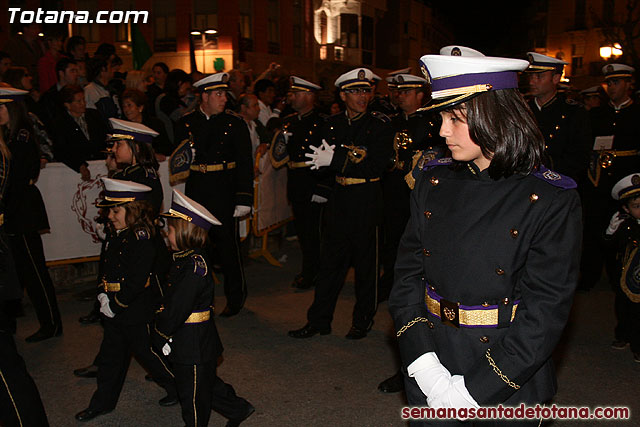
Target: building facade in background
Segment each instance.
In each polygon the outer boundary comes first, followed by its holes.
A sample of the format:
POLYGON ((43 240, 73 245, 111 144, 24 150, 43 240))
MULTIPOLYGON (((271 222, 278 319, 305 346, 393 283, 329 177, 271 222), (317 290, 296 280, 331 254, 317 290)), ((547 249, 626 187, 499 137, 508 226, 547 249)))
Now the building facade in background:
MULTIPOLYGON (((286 71, 320 82, 326 88, 332 87, 334 79, 343 72, 357 66, 369 67, 382 76, 388 71, 410 66, 415 74, 419 72, 418 60, 421 55, 437 52, 440 47, 450 42, 453 37, 444 17, 439 17, 427 0, 180 0, 9 0, 9 7, 19 7, 24 10, 50 9, 67 10, 87 10, 93 15, 100 10, 146 10, 150 11, 148 24, 139 24, 139 28, 154 54, 143 67, 147 70, 156 62, 164 61, 172 68, 180 68, 188 72, 195 66, 200 72, 211 73, 238 68, 259 74, 273 62, 280 64, 286 71), (216 34, 208 34, 206 30, 215 30, 216 34)), ((114 43, 126 69, 132 68, 131 26, 126 24, 93 24, 69 24, 69 35, 83 35, 88 42, 88 52, 92 54, 101 42, 114 43)), ((3 25, 0 29, 0 45, 9 37, 9 31, 17 32, 17 26, 3 25)), ((0 22, 8 23, 8 11, 0 8, 0 22)))

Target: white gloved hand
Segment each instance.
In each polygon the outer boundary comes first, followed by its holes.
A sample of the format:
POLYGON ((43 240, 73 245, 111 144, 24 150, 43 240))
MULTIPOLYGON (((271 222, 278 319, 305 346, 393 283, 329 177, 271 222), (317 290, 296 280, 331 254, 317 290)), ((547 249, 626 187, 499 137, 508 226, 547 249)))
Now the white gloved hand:
POLYGON ((311 202, 320 204, 325 203, 329 200, 328 199, 322 196, 315 194, 313 194, 311 200, 311 202))
POLYGON ((113 318, 115 315, 110 308, 108 301, 107 302, 107 303, 101 305, 100 312, 104 314, 105 316, 109 318, 113 318))
POLYGON ((606 234, 609 235, 613 235, 617 230, 622 223, 626 219, 626 215, 619 213, 621 212, 616 212, 612 217, 608 226, 606 230, 606 234))
POLYGON ((97 298, 101 305, 101 306, 109 303, 109 299, 106 293, 102 293, 98 294, 97 298))
POLYGON ((440 362, 435 352, 430 352, 424 354, 409 365, 407 369, 409 377, 414 377, 423 394, 427 397, 427 403, 432 408, 432 402, 436 402, 436 398, 441 394, 445 392, 449 386, 451 377, 450 373, 440 362))
POLYGON ((236 205, 235 208, 234 212, 233 217, 243 217, 247 215, 251 212, 251 208, 250 206, 240 205, 236 205))
POLYGON ((305 156, 311 159, 305 163, 311 166, 310 170, 316 170, 322 167, 330 165, 334 154, 335 145, 329 145, 323 138, 321 147, 309 146, 313 151, 313 153, 305 153, 305 156))
POLYGON ((162 353, 166 356, 168 356, 171 352, 171 348, 167 342, 162 348, 162 353))
MULTIPOLYGON (((445 391, 437 395, 432 399, 428 399, 430 408, 454 408, 458 409, 465 408, 479 408, 478 404, 468 391, 464 382, 464 376, 459 375, 455 375, 450 378, 449 385, 445 391)), ((461 417, 457 419, 463 420, 461 417)))

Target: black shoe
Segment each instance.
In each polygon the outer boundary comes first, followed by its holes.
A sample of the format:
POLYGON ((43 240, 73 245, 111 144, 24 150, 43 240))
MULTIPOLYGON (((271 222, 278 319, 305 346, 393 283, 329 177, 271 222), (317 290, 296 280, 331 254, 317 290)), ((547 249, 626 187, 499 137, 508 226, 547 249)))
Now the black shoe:
POLYGON ((323 335, 327 335, 331 333, 331 328, 323 329, 319 329, 307 323, 303 328, 295 330, 289 331, 288 334, 290 337, 297 338, 308 338, 312 337, 317 334, 323 335))
POLYGON ((80 323, 85 325, 90 324, 96 323, 100 321, 100 317, 99 312, 95 311, 97 310, 93 310, 85 316, 83 316, 78 319, 80 323))
POLYGON ((96 378, 97 376, 98 369, 95 365, 91 365, 83 368, 75 369, 73 372, 74 375, 78 377, 85 378, 96 378))
POLYGON ((294 279, 291 285, 293 288, 303 290, 309 289, 313 287, 313 284, 305 280, 305 279, 302 274, 298 274, 294 279))
POLYGON ((160 399, 158 403, 162 406, 166 407, 168 406, 172 406, 178 403, 179 403, 178 397, 176 393, 171 393, 164 397, 164 398, 160 399))
POLYGON ((356 340, 364 338, 367 336, 368 331, 363 329, 358 328, 354 326, 352 326, 350 330, 345 337, 345 338, 353 340, 356 340))
POLYGON ((234 316, 238 314, 242 308, 242 307, 235 308, 231 308, 228 304, 220 314, 219 317, 230 317, 234 316))
POLYGON ((107 413, 111 411, 107 411, 93 410, 89 408, 88 408, 80 412, 75 415, 76 420, 81 421, 87 421, 92 419, 100 415, 106 414, 107 413))
POLYGON ((226 427, 237 427, 251 415, 254 413, 255 409, 251 404, 247 402, 247 406, 245 411, 243 415, 239 418, 235 419, 231 419, 226 423, 226 427))
POLYGON ((146 374, 145 376, 145 380, 151 382, 155 381, 151 374, 146 374))
POLYGON ((404 390, 404 382, 402 372, 398 371, 396 374, 380 383, 378 386, 378 391, 385 393, 395 393, 400 392, 404 390))
POLYGON ((62 325, 56 326, 50 326, 42 327, 35 333, 27 337, 26 337, 25 341, 31 343, 39 342, 50 338, 55 337, 62 335, 62 325))

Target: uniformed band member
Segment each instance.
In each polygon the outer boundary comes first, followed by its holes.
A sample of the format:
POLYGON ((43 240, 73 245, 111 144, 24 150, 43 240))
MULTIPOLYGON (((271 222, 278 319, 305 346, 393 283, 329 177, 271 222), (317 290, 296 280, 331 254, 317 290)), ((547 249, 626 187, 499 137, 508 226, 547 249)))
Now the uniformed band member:
POLYGON ((106 244, 102 270, 103 274, 102 291, 98 296, 101 306, 100 312, 104 315, 103 320, 104 334, 98 358, 97 389, 93 395, 88 408, 75 415, 77 420, 86 421, 113 410, 117 403, 128 369, 132 353, 151 374, 154 380, 167 391, 167 396, 158 402, 163 406, 169 406, 178 402, 177 394, 173 375, 160 356, 152 349, 149 325, 157 307, 152 284, 155 280, 153 270, 156 251, 152 236, 155 232, 153 221, 153 209, 150 202, 151 188, 142 184, 102 177, 105 186, 104 199, 98 206, 110 208, 109 217, 115 231, 106 244))
MULTIPOLYGON (((638 156, 640 147, 640 105, 634 102, 630 96, 633 85, 632 77, 635 70, 631 67, 623 64, 607 64, 602 70, 605 76, 606 88, 609 99, 608 103, 590 111, 593 136, 603 144, 598 147, 593 146, 588 172, 588 181, 584 187, 583 201, 585 214, 584 239, 581 267, 581 275, 580 288, 585 290, 593 287, 599 281, 604 261, 609 277, 613 277, 614 262, 612 254, 605 251, 602 239, 602 230, 606 228, 611 214, 618 206, 610 197, 610 192, 615 183, 626 176, 640 170, 640 160, 638 156)), ((612 283, 613 288, 618 284, 612 283)))
POLYGON ((558 93, 558 87, 566 62, 559 59, 547 56, 534 52, 529 52, 528 56, 530 64, 526 71, 529 78, 530 92, 533 96, 529 105, 535 116, 545 141, 545 153, 547 157, 546 163, 548 167, 558 172, 569 176, 581 184, 584 178, 592 145, 592 138, 588 114, 582 105, 558 93))
POLYGON ((640 238, 640 174, 636 173, 627 176, 620 180, 613 188, 611 192, 612 199, 619 201, 622 209, 615 212, 605 233, 605 240, 610 248, 616 255, 616 274, 611 281, 616 283, 614 309, 617 322, 614 332, 615 339, 612 344, 612 348, 622 350, 630 346, 635 362, 640 362, 640 279, 638 273, 640 266, 640 255, 638 251, 638 242, 640 238))
POLYGON ((392 156, 388 169, 382 181, 384 202, 384 242, 383 259, 384 273, 381 278, 378 295, 378 302, 387 300, 393 283, 393 268, 400 239, 409 217, 409 196, 411 189, 404 177, 413 169, 413 157, 420 152, 430 160, 442 157, 446 149, 443 139, 438 135, 440 118, 431 112, 418 111, 430 98, 427 80, 410 74, 397 74, 394 78, 394 85, 398 94, 398 104, 400 112, 391 119, 395 133, 392 156))
POLYGON ((185 189, 186 195, 201 204, 221 221, 223 225, 210 229, 210 237, 224 271, 224 288, 227 305, 220 315, 226 317, 236 315, 243 307, 247 294, 247 289, 239 247, 238 218, 246 216, 250 213, 253 202, 253 169, 250 138, 247 127, 242 118, 229 110, 225 111, 226 96, 228 77, 227 73, 218 73, 200 80, 194 84, 201 94, 201 105, 194 111, 181 118, 177 125, 176 140, 190 143, 195 151, 195 157, 191 166, 185 189))
POLYGON ((506 58, 427 55, 421 58, 423 72, 432 85, 432 103, 425 108, 440 112, 442 119, 440 135, 445 137, 453 158, 432 161, 416 174, 416 185, 411 195, 411 215, 398 252, 394 284, 389 301, 404 365, 407 370, 406 388, 409 405, 417 406, 469 408, 486 405, 547 402, 556 392, 556 382, 551 356, 567 320, 577 279, 581 229, 580 204, 574 181, 546 168, 541 163, 545 144, 529 108, 517 89, 517 73, 529 65, 526 61, 506 58))
POLYGON ((389 102, 395 111, 399 111, 398 100, 398 93, 396 89, 395 80, 395 76, 401 74, 411 74, 411 68, 403 68, 405 69, 396 70, 388 73, 384 80, 387 82, 387 87, 389 94, 389 102))
POLYGON ((600 107, 601 103, 601 90, 602 92, 601 86, 597 85, 580 91, 582 97, 582 101, 586 110, 589 111, 594 108, 600 107))
MULTIPOLYGON (((19 283, 4 224, 5 216, 5 196, 11 171, 10 164, 11 153, 0 132, 0 379, 0 425, 7 426, 23 425, 28 426, 49 426, 48 421, 37 387, 27 370, 23 359, 17 351, 13 336, 15 329, 15 320, 11 315, 6 304, 21 298, 22 290, 19 283)), ((0 100, 8 100, 10 96, 24 96, 28 92, 16 89, 10 90, 0 87, 0 100)))
POLYGON ((150 200, 154 209, 154 213, 159 214, 162 207, 163 196, 162 187, 158 174, 159 165, 155 157, 152 145, 153 139, 159 135, 156 131, 140 123, 111 118, 109 119, 112 129, 106 141, 112 145, 110 150, 113 154, 120 170, 113 175, 114 179, 128 180, 149 186, 152 190, 150 200))
POLYGON ((36 185, 40 171, 40 152, 36 142, 23 98, 25 92, 12 88, 0 88, 0 130, 11 154, 10 164, 11 174, 5 201, 6 211, 6 229, 9 239, 19 280, 22 286, 27 292, 35 310, 40 326, 39 330, 26 338, 26 342, 37 342, 62 334, 62 323, 54 287, 45 262, 44 252, 40 233, 50 229, 43 199, 36 185))
POLYGON ((352 326, 346 337, 350 339, 364 339, 372 325, 377 306, 378 260, 380 241, 379 227, 382 221, 382 192, 380 180, 391 155, 393 139, 393 130, 390 125, 390 119, 382 113, 366 111, 371 97, 372 72, 364 68, 357 68, 340 76, 335 83, 346 106, 346 111, 329 118, 325 126, 324 140, 321 147, 311 147, 314 153, 307 153, 313 169, 327 167, 336 174, 334 193, 328 207, 327 227, 323 235, 320 262, 313 303, 307 314, 308 323, 301 329, 290 331, 289 335, 295 338, 307 338, 318 334, 329 335, 335 306, 349 266, 353 263, 355 270, 355 286, 356 302, 353 313, 352 326))
POLYGON ((173 254, 173 261, 169 275, 169 286, 161 308, 155 318, 154 339, 157 348, 169 357, 175 377, 184 422, 189 426, 207 426, 212 408, 230 420, 234 425, 238 425, 254 411, 253 405, 236 395, 232 386, 224 383, 216 374, 216 363, 223 349, 213 318, 214 284, 205 249, 209 229, 213 226, 221 226, 220 222, 202 206, 174 189, 170 211, 162 215, 168 217, 168 238, 173 254))
POLYGON ((315 92, 322 87, 296 76, 291 76, 288 97, 288 102, 296 112, 283 118, 283 127, 275 136, 271 145, 271 160, 275 169, 286 164, 288 168, 287 181, 287 195, 292 207, 295 225, 302 252, 302 272, 296 276, 292 286, 301 289, 311 288, 317 275, 320 252, 320 228, 323 209, 331 193, 333 184, 331 180, 334 176, 328 171, 312 170, 305 156, 311 146, 320 146, 322 142, 322 133, 325 117, 315 109, 315 92))

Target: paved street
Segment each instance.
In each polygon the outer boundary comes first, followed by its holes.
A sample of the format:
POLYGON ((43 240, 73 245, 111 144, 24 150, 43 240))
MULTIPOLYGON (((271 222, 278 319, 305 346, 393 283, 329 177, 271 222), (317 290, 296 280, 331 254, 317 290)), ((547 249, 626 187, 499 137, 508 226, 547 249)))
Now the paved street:
MULTIPOLYGON (((287 330, 304 326, 313 291, 295 292, 288 285, 298 269, 299 258, 297 244, 293 241, 274 251, 276 257, 287 254, 289 259, 282 268, 272 267, 262 260, 249 260, 246 265, 249 294, 245 309, 237 316, 229 319, 215 318, 225 347, 224 360, 219 369, 219 376, 236 388, 237 393, 253 403, 257 411, 243 426, 403 426, 398 413, 404 402, 402 395, 383 395, 376 390, 377 384, 397 370, 392 326, 386 303, 379 306, 373 330, 366 339, 358 341, 345 340, 344 336, 349 329, 354 297, 351 279, 347 280, 338 305, 331 335, 297 341, 287 336, 287 330)), ((596 290, 577 295, 570 324, 557 354, 559 374, 559 391, 555 400, 557 404, 585 406, 628 405, 640 415, 640 364, 634 362, 630 350, 618 351, 610 349, 613 324, 613 293, 602 282, 596 290)), ((73 377, 73 369, 90 364, 96 353, 103 333, 99 325, 81 326, 76 319, 88 311, 92 303, 80 300, 79 296, 92 286, 85 281, 78 283, 61 283, 57 285, 65 329, 63 336, 35 344, 26 344, 23 339, 38 327, 31 307, 26 299, 26 317, 19 319, 17 338, 19 348, 39 389, 52 427, 79 425, 73 415, 86 407, 95 388, 95 380, 73 377)), ((144 370, 133 360, 117 408, 112 412, 83 425, 90 426, 182 426, 179 405, 163 409, 156 402, 165 395, 162 389, 144 380, 144 370)), ((218 311, 224 307, 223 289, 218 284, 216 304, 218 311)), ((224 425, 225 420, 214 412, 210 426, 224 425)), ((583 426, 606 424, 581 421, 568 424, 583 426)), ((639 422, 618 422, 606 425, 639 425, 639 422)))

